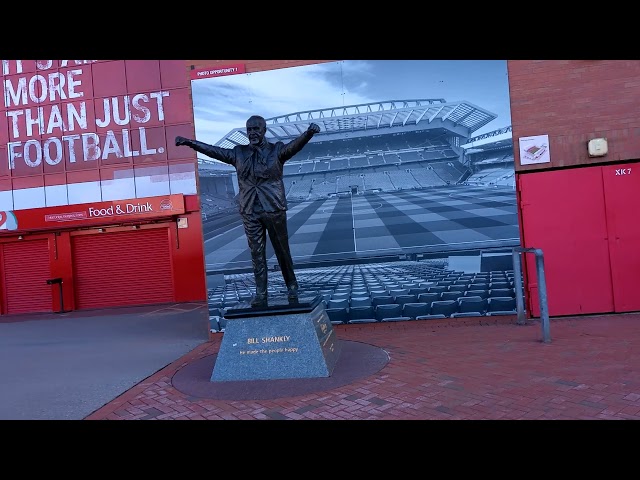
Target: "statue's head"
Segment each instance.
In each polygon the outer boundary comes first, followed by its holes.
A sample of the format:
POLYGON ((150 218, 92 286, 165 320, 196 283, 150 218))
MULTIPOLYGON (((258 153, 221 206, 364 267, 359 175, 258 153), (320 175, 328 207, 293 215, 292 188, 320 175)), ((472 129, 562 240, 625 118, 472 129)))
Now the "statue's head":
POLYGON ((265 136, 266 132, 266 122, 264 118, 260 116, 254 115, 249 118, 246 123, 246 129, 249 140, 252 145, 257 145, 261 144, 265 136))

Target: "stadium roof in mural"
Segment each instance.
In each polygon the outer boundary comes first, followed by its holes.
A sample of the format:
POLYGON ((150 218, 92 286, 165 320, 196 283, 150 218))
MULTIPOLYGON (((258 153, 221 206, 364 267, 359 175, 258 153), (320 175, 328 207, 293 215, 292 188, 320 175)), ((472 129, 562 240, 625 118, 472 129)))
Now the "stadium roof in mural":
POLYGON ((512 129, 511 125, 470 138, 466 144, 459 145, 465 150, 467 154, 494 149, 499 149, 513 146, 512 129))
MULTIPOLYGON (((309 124, 313 122, 319 125, 322 133, 343 133, 361 131, 382 130, 388 127, 398 127, 428 125, 435 121, 449 122, 453 126, 461 126, 467 129, 470 134, 497 118, 497 115, 482 108, 465 101, 448 102, 443 99, 421 99, 419 100, 396 100, 297 112, 267 119, 267 137, 270 141, 289 140, 297 136, 308 128, 309 124)), ((227 149, 239 144, 248 144, 245 127, 232 130, 216 144, 227 149)))

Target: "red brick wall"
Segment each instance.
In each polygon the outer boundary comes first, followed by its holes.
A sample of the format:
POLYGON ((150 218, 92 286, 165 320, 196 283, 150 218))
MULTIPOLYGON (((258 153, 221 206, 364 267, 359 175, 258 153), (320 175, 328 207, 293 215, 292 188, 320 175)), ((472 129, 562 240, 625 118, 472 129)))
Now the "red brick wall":
POLYGON ((507 64, 508 70, 516 171, 543 170, 562 167, 640 159, 640 64, 639 60, 509 60, 507 64), (520 166, 518 138, 536 135, 548 135, 551 163, 520 166), (603 157, 588 157, 587 142, 596 137, 605 137, 608 142, 609 153, 603 157))

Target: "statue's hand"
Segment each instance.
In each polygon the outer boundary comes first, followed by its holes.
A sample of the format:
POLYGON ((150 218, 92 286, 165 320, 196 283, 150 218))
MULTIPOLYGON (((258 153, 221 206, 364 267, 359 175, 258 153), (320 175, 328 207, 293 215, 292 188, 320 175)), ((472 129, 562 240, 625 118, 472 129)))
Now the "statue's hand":
POLYGON ((317 124, 313 123, 310 123, 308 130, 313 132, 314 134, 320 132, 320 128, 317 124))
POLYGON ((187 138, 180 136, 176 136, 175 140, 175 144, 176 146, 187 145, 189 141, 187 138))

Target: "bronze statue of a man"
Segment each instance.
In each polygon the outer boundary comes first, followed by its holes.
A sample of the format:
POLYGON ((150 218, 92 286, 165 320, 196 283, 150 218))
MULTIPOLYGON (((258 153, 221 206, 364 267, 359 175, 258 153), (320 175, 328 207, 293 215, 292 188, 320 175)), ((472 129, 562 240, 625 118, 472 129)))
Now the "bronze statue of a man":
POLYGON ((185 145, 205 155, 235 167, 238 176, 239 196, 239 207, 250 251, 256 286, 256 293, 251 302, 252 306, 265 306, 267 302, 267 281, 268 273, 266 257, 266 237, 267 233, 274 249, 288 292, 288 300, 295 301, 298 297, 298 283, 295 275, 288 241, 287 220, 287 204, 283 179, 283 164, 300 151, 321 128, 312 122, 306 131, 288 143, 280 142, 272 143, 265 140, 266 122, 262 116, 253 115, 246 121, 246 129, 250 144, 224 148, 177 136, 174 143, 178 146, 185 145))

